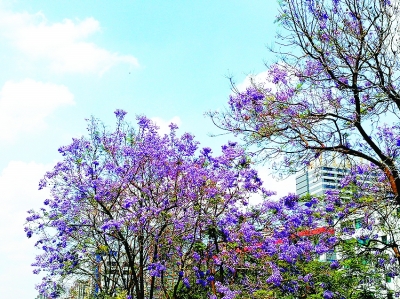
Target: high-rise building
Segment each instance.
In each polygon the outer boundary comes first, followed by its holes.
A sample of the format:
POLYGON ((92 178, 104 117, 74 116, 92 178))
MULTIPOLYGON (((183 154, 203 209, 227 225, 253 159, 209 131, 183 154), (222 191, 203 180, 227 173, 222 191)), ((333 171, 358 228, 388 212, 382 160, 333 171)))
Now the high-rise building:
POLYGON ((323 195, 325 191, 335 189, 340 189, 340 184, 341 179, 345 176, 348 171, 347 169, 334 167, 320 166, 315 167, 309 167, 305 168, 297 174, 296 179, 296 194, 301 197, 307 194, 317 195, 323 195))
MULTIPOLYGON (((335 167, 338 165, 329 166, 321 164, 321 161, 316 161, 297 173, 296 178, 296 194, 301 197, 307 194, 317 196, 322 195, 329 190, 341 190, 340 182, 349 172, 348 168, 335 167)), ((400 297, 400 278, 398 277, 392 278, 388 276, 382 278, 382 285, 385 288, 381 290, 370 290, 372 291, 387 295, 387 298, 393 298, 393 294, 396 294, 396 297, 400 297)), ((359 215, 355 213, 347 218, 346 223, 356 230, 354 236, 362 235, 362 224, 364 217, 362 213, 359 215)), ((330 261, 338 259, 337 253, 333 250, 320 256, 320 261, 330 261)), ((377 240, 381 241, 385 245, 388 241, 387 232, 378 230, 377 231, 377 240)), ((318 232, 318 229, 328 229, 323 221, 321 223, 322 227, 313 230, 318 232)), ((396 233, 390 238, 400 238, 396 233)), ((366 242, 362 239, 357 239, 361 242, 366 242)), ((398 219, 396 218, 389 218, 389 220, 398 219)), ((400 215, 397 211, 395 215, 400 215)), ((373 176, 375 174, 369 174, 373 176)))

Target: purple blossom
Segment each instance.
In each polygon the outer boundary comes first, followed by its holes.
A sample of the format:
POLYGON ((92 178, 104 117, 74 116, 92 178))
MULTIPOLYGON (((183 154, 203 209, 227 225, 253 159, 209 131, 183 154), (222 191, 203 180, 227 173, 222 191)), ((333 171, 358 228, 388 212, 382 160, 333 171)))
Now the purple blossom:
POLYGON ((117 119, 121 121, 121 119, 122 121, 127 113, 126 111, 125 113, 125 111, 121 109, 117 109, 114 113, 116 115, 117 119))
POLYGON ((334 297, 334 293, 328 290, 325 290, 323 294, 323 298, 326 299, 333 299, 334 297))
POLYGON ((280 83, 287 84, 287 72, 280 66, 275 64, 275 65, 272 66, 269 72, 272 80, 272 83, 276 84, 280 83))
POLYGON ((185 287, 189 289, 190 288, 190 284, 188 279, 186 276, 183 280, 183 282, 185 286, 185 287))
POLYGON ((338 261, 334 261, 330 264, 330 268, 332 269, 336 269, 340 268, 340 265, 338 261))
POLYGON ((283 196, 283 201, 284 205, 288 208, 292 208, 296 205, 298 200, 298 196, 294 194, 290 194, 284 197, 283 196))
POLYGON ((200 253, 194 252, 193 255, 194 260, 198 262, 198 260, 199 262, 201 258, 199 254, 200 253))

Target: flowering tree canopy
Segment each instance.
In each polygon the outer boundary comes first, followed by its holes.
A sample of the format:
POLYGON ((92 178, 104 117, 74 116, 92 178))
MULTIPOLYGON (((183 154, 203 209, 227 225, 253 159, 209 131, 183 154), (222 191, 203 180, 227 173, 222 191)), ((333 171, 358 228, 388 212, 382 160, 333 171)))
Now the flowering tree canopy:
MULTIPOLYGON (((365 197, 352 201, 335 191, 327 195, 318 197, 308 196, 301 198, 294 195, 289 195, 277 200, 266 199, 262 204, 242 215, 246 219, 241 221, 230 215, 225 217, 224 230, 228 232, 229 240, 226 247, 236 250, 226 250, 218 254, 218 259, 235 272, 235 283, 229 287, 233 290, 240 290, 238 298, 322 298, 326 299, 339 298, 361 299, 374 290, 382 290, 372 298, 385 298, 392 288, 385 281, 399 275, 400 267, 395 254, 395 243, 399 241, 398 232, 399 215, 393 213, 393 205, 385 204, 385 211, 370 197, 365 197), (384 223, 380 218, 383 213, 386 217, 384 223), (387 235, 382 239, 382 231, 387 235)), ((350 186, 343 187, 348 197, 350 186)))
POLYGON ((323 155, 324 159, 334 156, 345 158, 351 162, 352 158, 356 158, 355 164, 361 159, 376 166, 385 176, 397 203, 400 204, 399 150, 400 142, 399 110, 400 106, 400 66, 398 56, 400 43, 398 38, 399 12, 397 1, 379 0, 361 0, 357 1, 337 0, 281 0, 280 5, 280 13, 277 20, 284 29, 279 37, 281 62, 271 65, 268 72, 268 84, 255 83, 243 92, 238 92, 230 97, 228 110, 224 113, 209 113, 216 124, 220 127, 242 137, 248 145, 256 145, 261 158, 266 159, 280 157, 282 163, 274 165, 284 173, 292 173, 305 166, 326 151, 331 155, 323 155))
POLYGON ((95 118, 88 121, 88 137, 82 137, 59 149, 63 159, 40 181, 40 188, 49 188, 51 194, 40 211, 30 211, 25 230, 28 237, 37 235, 36 247, 41 250, 34 264, 36 273, 45 272, 43 282, 38 287, 40 292, 53 298, 62 296, 62 289, 69 280, 90 280, 98 295, 113 295, 122 290, 130 298, 218 298, 229 299, 242 297, 357 298, 368 283, 379 289, 382 277, 393 277, 399 275, 400 257, 398 231, 400 195, 399 153, 400 139, 400 110, 398 44, 398 6, 387 0, 281 0, 281 9, 278 20, 288 35, 280 35, 282 45, 291 51, 282 52, 282 61, 270 67, 266 84, 255 82, 243 92, 238 91, 230 97, 228 110, 223 113, 209 113, 214 122, 220 127, 242 137, 247 144, 256 146, 260 159, 282 159, 274 166, 283 173, 292 173, 308 165, 317 158, 324 159, 340 158, 349 164, 350 174, 341 181, 342 192, 332 190, 323 197, 289 195, 277 200, 270 199, 248 156, 234 141, 222 147, 222 155, 214 157, 210 148, 197 149, 199 145, 189 133, 177 137, 176 126, 171 124, 169 134, 160 136, 155 125, 145 117, 138 117, 136 130, 124 121, 125 111, 116 110, 117 123, 115 130, 110 131, 95 118), (265 198, 259 206, 248 208, 248 201, 251 195, 258 192, 265 198), (333 252, 339 253, 336 261, 321 264, 317 258, 333 252), (367 281, 376 275, 377 281, 367 281))
POLYGON ((59 151, 64 158, 40 181, 40 188, 49 188, 52 196, 44 201, 45 207, 38 211, 30 211, 25 230, 28 237, 35 235, 39 238, 36 245, 43 252, 36 257, 35 272, 45 271, 43 283, 38 286, 41 293, 57 298, 69 279, 89 279, 95 286, 97 293, 111 295, 120 290, 126 290, 131 298, 158 298, 162 296, 168 298, 177 298, 196 284, 205 288, 205 294, 217 294, 216 281, 222 285, 225 281, 222 263, 215 264, 213 257, 222 250, 220 242, 227 238, 218 228, 225 214, 240 214, 240 207, 246 205, 250 194, 260 190, 261 182, 254 170, 250 168, 242 149, 233 142, 223 147, 221 156, 213 157, 209 148, 204 148, 196 155, 198 144, 190 133, 176 137, 176 126, 171 123, 169 135, 160 136, 155 125, 146 117, 138 117, 138 130, 134 129, 124 122, 125 111, 116 110, 117 122, 115 131, 108 131, 96 118, 88 121, 89 136, 74 140, 70 145, 61 147, 59 151))
MULTIPOLYGON (((40 188, 49 188, 51 194, 40 211, 30 211, 25 230, 28 237, 37 235, 36 247, 41 250, 34 263, 35 273, 44 272, 43 282, 38 287, 41 293, 54 298, 61 297, 69 282, 90 281, 98 297, 125 293, 128 298, 220 298, 227 299, 263 296, 275 297, 320 295, 324 298, 337 298, 361 292, 365 277, 381 277, 385 274, 397 275, 397 268, 393 267, 387 249, 393 249, 393 243, 377 244, 369 247, 365 244, 359 247, 342 242, 354 237, 354 232, 346 229, 335 234, 328 226, 335 227, 335 214, 342 218, 351 217, 352 209, 364 205, 365 201, 350 205, 336 194, 324 198, 310 197, 300 199, 292 194, 277 200, 270 199, 271 192, 262 189, 262 183, 242 148, 232 142, 222 147, 222 154, 215 158, 208 147, 197 152, 198 144, 190 134, 176 135, 176 126, 172 124, 169 135, 160 136, 155 125, 146 117, 138 117, 138 129, 134 129, 124 121, 125 112, 116 110, 117 123, 115 131, 110 131, 95 118, 88 121, 89 136, 76 139, 69 145, 58 149, 64 158, 40 181, 40 188), (330 263, 317 261, 319 257, 334 250, 341 251, 341 260, 330 263), (371 273, 371 267, 363 264, 365 255, 358 254, 365 248, 374 256, 369 258, 381 266, 371 273), (249 197, 258 191, 265 198, 259 206, 248 206, 249 197)), ((375 217, 365 218, 364 239, 373 240, 374 231, 367 226, 375 217)), ((355 180, 348 180, 347 185, 355 180)))
MULTIPOLYGON (((372 269, 374 274, 379 273, 377 288, 384 289, 383 276, 393 277, 398 275, 400 262, 398 225, 399 221, 398 207, 400 203, 399 151, 400 141, 400 96, 398 92, 400 85, 398 52, 399 48, 399 9, 397 1, 377 0, 282 0, 277 20, 283 28, 282 33, 278 35, 280 62, 270 65, 265 82, 254 81, 245 91, 236 90, 229 100, 229 108, 224 112, 209 112, 210 116, 217 126, 242 138, 250 150, 257 154, 261 161, 273 162, 273 168, 281 174, 292 174, 309 165, 318 158, 323 165, 328 165, 334 160, 338 163, 337 167, 345 168, 350 171, 340 184, 342 190, 329 192, 325 197, 319 197, 315 208, 320 214, 320 221, 315 213, 307 212, 315 217, 309 224, 299 228, 304 230, 317 224, 333 228, 335 233, 335 241, 331 243, 319 241, 320 246, 327 246, 338 252, 338 266, 344 274, 350 262, 357 260, 369 265, 369 271, 354 270, 362 276, 372 269)), ((287 271, 287 267, 283 267, 284 271, 277 271, 275 276, 284 295, 291 288, 310 294, 318 290, 300 279, 291 279, 291 284, 284 284, 297 271, 287 271)), ((326 288, 321 295, 325 298, 339 298, 345 294, 326 288)), ((292 214, 302 218, 307 210, 297 209, 292 214)), ((282 264, 282 256, 272 255, 275 262, 282 264)), ((284 216, 280 223, 297 221, 284 216)), ((296 260, 295 264, 300 267, 302 258, 296 260)), ((359 285, 367 285, 366 279, 361 281, 359 285)))

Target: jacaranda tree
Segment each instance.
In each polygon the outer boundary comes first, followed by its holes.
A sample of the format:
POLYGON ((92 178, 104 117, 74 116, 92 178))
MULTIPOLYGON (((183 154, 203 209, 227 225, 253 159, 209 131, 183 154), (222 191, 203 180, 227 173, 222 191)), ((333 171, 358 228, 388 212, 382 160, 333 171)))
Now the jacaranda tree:
POLYGON ((291 194, 279 200, 270 200, 251 164, 250 155, 234 142, 224 146, 220 156, 214 157, 208 147, 197 153, 198 145, 190 134, 176 136, 176 127, 172 125, 169 135, 160 136, 154 124, 145 117, 138 117, 138 128, 134 129, 123 121, 125 112, 116 110, 117 127, 111 132, 95 119, 89 121, 89 136, 73 140, 72 144, 59 148, 63 158, 41 182, 40 188, 50 188, 51 194, 42 210, 30 212, 26 229, 27 236, 37 235, 36 246, 42 251, 34 264, 36 272, 43 271, 45 275, 39 288, 42 293, 54 297, 60 296, 68 280, 85 279, 91 280, 98 295, 112 295, 119 291, 126 291, 129 298, 222 298, 226 299, 255 297, 278 298, 358 298, 368 289, 379 289, 384 278, 398 276, 400 261, 397 235, 397 208, 400 203, 399 150, 400 142, 399 110, 400 106, 399 83, 397 2, 385 0, 282 0, 278 21, 283 29, 280 52, 282 61, 270 66, 267 84, 255 83, 244 91, 231 95, 228 110, 223 113, 211 113, 212 119, 220 127, 242 137, 248 146, 255 146, 260 158, 275 162, 274 166, 283 173, 292 173, 305 167, 318 157, 322 159, 341 158, 351 171, 342 182, 343 191, 333 191, 322 197, 299 198, 291 194), (249 197, 258 191, 266 197, 260 206, 246 209, 249 197), (338 261, 319 265, 317 258, 333 251, 338 253, 338 261), (386 240, 382 239, 382 230, 387 232, 386 240))
MULTIPOLYGON (((320 220, 328 217, 329 213, 314 197, 303 203, 294 195, 287 196, 278 201, 269 199, 270 192, 263 189, 257 174, 251 167, 251 161, 237 144, 231 142, 222 148, 222 154, 214 158, 209 148, 204 148, 197 153, 198 145, 190 134, 176 136, 176 126, 172 125, 169 135, 160 136, 155 125, 146 117, 138 117, 138 128, 134 129, 124 121, 125 112, 118 109, 116 129, 111 131, 95 118, 88 121, 88 137, 74 139, 72 143, 59 149, 63 159, 40 181, 40 188, 49 188, 51 194, 40 211, 30 211, 25 230, 28 236, 37 235, 36 247, 42 251, 33 265, 35 273, 44 272, 43 282, 38 287, 41 293, 54 298, 66 296, 67 285, 81 281, 89 281, 97 298, 109 298, 118 294, 127 294, 127 298, 220 298, 229 299, 267 294, 280 297, 331 292, 335 285, 322 283, 331 275, 313 275, 312 264, 319 256, 331 251, 338 241, 329 229, 311 233, 321 226, 320 220), (265 198, 259 206, 247 207, 249 199, 257 191, 265 198)), ((355 288, 354 281, 359 282, 360 278, 356 277, 347 283, 355 288)), ((319 268, 331 269, 328 264, 318 264, 319 268)))
POLYGON ((61 296, 69 281, 88 280, 93 284, 97 296, 109 296, 125 290, 130 298, 203 298, 211 295, 221 297, 229 291, 223 288, 232 276, 223 263, 215 261, 227 241, 227 236, 221 229, 221 222, 227 214, 239 217, 251 194, 260 191, 261 181, 247 162, 242 149, 234 143, 223 146, 221 156, 213 157, 208 147, 197 152, 198 144, 190 134, 176 136, 176 125, 171 125, 169 135, 160 136, 154 123, 144 117, 138 117, 138 128, 134 129, 124 121, 125 111, 116 110, 117 124, 115 130, 110 131, 95 118, 88 121, 88 137, 74 139, 72 143, 58 149, 64 158, 40 181, 40 189, 49 188, 52 196, 44 201, 45 207, 38 211, 30 211, 25 230, 28 237, 36 235, 38 239, 36 246, 43 252, 36 257, 35 272, 44 272, 43 282, 38 287, 41 293, 53 298, 61 296))
MULTIPOLYGON (((193 298, 228 299, 253 297, 284 298, 300 297, 331 298, 358 294, 362 292, 365 277, 380 277, 388 271, 389 260, 384 249, 370 259, 381 263, 381 271, 371 271, 354 247, 339 243, 349 235, 335 235, 330 227, 321 227, 323 221, 334 221, 334 216, 344 208, 343 204, 330 208, 325 206, 320 198, 312 197, 300 200, 296 195, 286 196, 277 201, 269 198, 270 193, 262 188, 261 181, 251 166, 251 161, 237 144, 231 142, 222 147, 222 154, 214 158, 209 148, 204 148, 197 153, 198 145, 190 134, 176 136, 176 126, 172 125, 169 135, 160 136, 155 125, 146 117, 138 117, 138 128, 134 129, 124 121, 125 111, 116 110, 117 124, 115 130, 110 131, 95 118, 88 121, 88 137, 74 139, 72 143, 59 149, 63 159, 40 181, 40 188, 49 188, 51 194, 40 211, 30 211, 25 230, 28 236, 37 235, 36 247, 42 251, 33 265, 35 273, 44 272, 43 282, 38 287, 41 293, 52 298, 67 297, 68 284, 85 281, 92 285, 94 297, 105 298, 123 294, 128 298, 193 298), (342 260, 330 263, 319 262, 318 257, 341 247, 342 260), (249 198, 258 191, 264 198, 260 205, 248 207, 249 198)), ((332 195, 329 200, 335 204, 338 199, 332 195)), ((371 283, 376 288, 381 282, 377 280, 371 283)), ((389 270, 395 275, 396 268, 389 270)))
MULTIPOLYGON (((248 145, 255 145, 262 159, 280 158, 280 162, 274 165, 284 173, 292 173, 304 167, 323 153, 331 153, 321 156, 325 159, 335 156, 358 164, 360 159, 373 165, 384 173, 395 201, 400 205, 400 186, 399 163, 400 130, 399 123, 400 101, 399 26, 399 10, 397 1, 379 0, 280 0, 280 12, 277 19, 282 28, 278 38, 276 50, 280 55, 281 61, 269 67, 267 84, 255 83, 244 92, 238 92, 230 97, 228 110, 224 113, 209 113, 219 127, 242 137, 248 145)), ((382 199, 388 195, 381 193, 382 199)))
MULTIPOLYGON (((317 159, 323 165, 329 165, 334 159, 341 167, 349 169, 350 173, 341 183, 342 192, 331 192, 319 202, 331 216, 322 217, 319 223, 328 225, 335 230, 336 242, 333 246, 338 252, 345 248, 343 244, 356 241, 357 248, 356 253, 377 273, 391 277, 398 275, 400 262, 398 220, 398 209, 400 202, 399 150, 400 144, 400 109, 399 18, 399 1, 379 0, 281 0, 277 21, 281 26, 276 48, 272 50, 278 54, 279 61, 269 66, 266 82, 255 81, 244 91, 235 90, 229 101, 229 107, 224 113, 210 112, 210 116, 217 126, 242 138, 249 149, 258 155, 259 159, 273 164, 273 168, 280 174, 292 174, 308 166, 317 159)), ((326 298, 333 298, 339 294, 327 293, 326 298)), ((341 257, 346 261, 346 252, 341 257)))
MULTIPOLYGON (((314 197, 310 196, 300 198, 294 195, 289 195, 277 200, 266 199, 263 203, 241 215, 242 219, 238 219, 233 215, 227 215, 222 226, 230 241, 226 245, 226 250, 217 255, 218 259, 234 272, 234 283, 228 287, 236 292, 237 298, 312 298, 329 299, 338 298, 355 299, 368 298, 385 299, 392 288, 386 282, 399 275, 400 269, 395 256, 390 253, 392 244, 391 233, 398 233, 398 225, 400 218, 390 210, 386 210, 387 216, 385 223, 378 223, 379 216, 371 207, 371 198, 363 198, 352 204, 335 191, 325 196, 314 197), (362 219, 356 218, 352 212, 363 209, 368 210, 362 219), (387 233, 386 241, 377 236, 377 231, 387 233), (354 227, 355 218, 358 224, 354 227), (368 294, 374 297, 366 297, 368 294)), ((347 195, 350 191, 346 187, 347 195)))

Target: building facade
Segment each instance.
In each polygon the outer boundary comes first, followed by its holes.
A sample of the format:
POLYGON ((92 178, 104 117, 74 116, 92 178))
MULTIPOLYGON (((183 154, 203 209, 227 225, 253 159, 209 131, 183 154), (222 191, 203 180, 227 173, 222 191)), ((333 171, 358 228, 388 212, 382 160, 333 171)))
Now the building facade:
POLYGON ((305 168, 296 175, 296 194, 301 197, 307 194, 317 195, 323 195, 326 191, 340 188, 340 182, 343 177, 348 173, 348 169, 333 167, 324 166, 314 167, 310 166, 310 167, 305 168))

